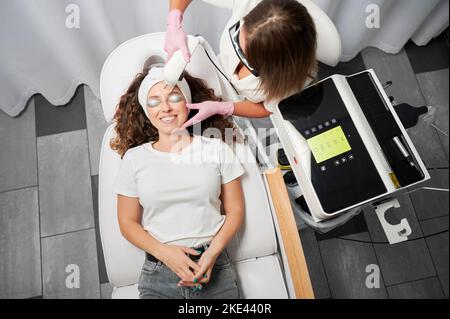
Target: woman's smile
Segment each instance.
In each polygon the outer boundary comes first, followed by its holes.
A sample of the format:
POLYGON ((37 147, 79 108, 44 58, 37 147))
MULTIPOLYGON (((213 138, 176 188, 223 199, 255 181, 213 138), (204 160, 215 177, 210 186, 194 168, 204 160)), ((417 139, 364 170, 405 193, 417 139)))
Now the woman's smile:
POLYGON ((177 115, 173 114, 169 114, 171 115, 165 115, 162 117, 160 117, 160 121, 164 123, 165 124, 169 125, 176 124, 177 120, 177 115))

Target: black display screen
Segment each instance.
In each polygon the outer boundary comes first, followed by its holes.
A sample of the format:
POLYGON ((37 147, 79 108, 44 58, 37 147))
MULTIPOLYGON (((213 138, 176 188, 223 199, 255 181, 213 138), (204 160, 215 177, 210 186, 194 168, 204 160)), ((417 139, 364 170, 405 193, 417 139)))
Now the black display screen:
POLYGON ((311 150, 311 180, 323 208, 325 212, 330 214, 386 193, 386 188, 359 134, 335 85, 332 79, 328 79, 308 89, 281 102, 279 108, 284 119, 290 122, 308 142, 311 150))

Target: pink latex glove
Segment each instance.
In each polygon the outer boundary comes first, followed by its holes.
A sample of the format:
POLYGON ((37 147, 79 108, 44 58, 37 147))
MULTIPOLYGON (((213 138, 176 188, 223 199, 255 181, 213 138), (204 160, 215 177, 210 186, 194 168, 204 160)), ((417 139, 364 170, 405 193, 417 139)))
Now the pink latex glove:
POLYGON ((189 63, 190 61, 190 54, 187 45, 187 37, 185 33, 182 28, 183 13, 179 10, 176 9, 169 12, 167 24, 167 28, 165 40, 164 49, 168 55, 168 61, 177 50, 181 50, 186 62, 189 63))
POLYGON ((225 116, 231 116, 234 111, 234 102, 223 102, 207 101, 201 103, 191 104, 187 103, 186 105, 188 109, 195 109, 199 110, 198 114, 197 114, 183 125, 181 129, 184 129, 197 123, 209 118, 210 117, 219 114, 225 116))

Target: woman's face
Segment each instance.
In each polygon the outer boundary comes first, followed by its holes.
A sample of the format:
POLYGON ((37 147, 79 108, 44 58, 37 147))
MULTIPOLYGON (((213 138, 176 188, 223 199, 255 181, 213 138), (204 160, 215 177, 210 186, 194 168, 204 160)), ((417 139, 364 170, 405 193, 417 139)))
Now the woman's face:
POLYGON ((164 89, 166 83, 162 82, 159 82, 152 87, 149 92, 147 98, 147 109, 150 121, 154 127, 158 130, 159 133, 170 134, 176 129, 180 128, 186 121, 188 117, 188 110, 186 106, 186 100, 178 87, 175 87, 172 92, 168 93, 168 91, 164 89))

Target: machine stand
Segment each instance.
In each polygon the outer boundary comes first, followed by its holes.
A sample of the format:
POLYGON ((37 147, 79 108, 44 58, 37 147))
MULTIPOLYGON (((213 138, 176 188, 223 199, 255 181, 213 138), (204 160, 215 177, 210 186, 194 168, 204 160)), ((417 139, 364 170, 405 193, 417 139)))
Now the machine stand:
POLYGON ((408 236, 412 235, 412 230, 406 218, 401 220, 400 224, 394 225, 388 223, 385 217, 386 212, 392 209, 396 209, 400 207, 399 201, 395 198, 378 204, 374 204, 373 206, 375 210, 382 227, 386 235, 388 240, 391 245, 406 241, 408 240, 408 236))

